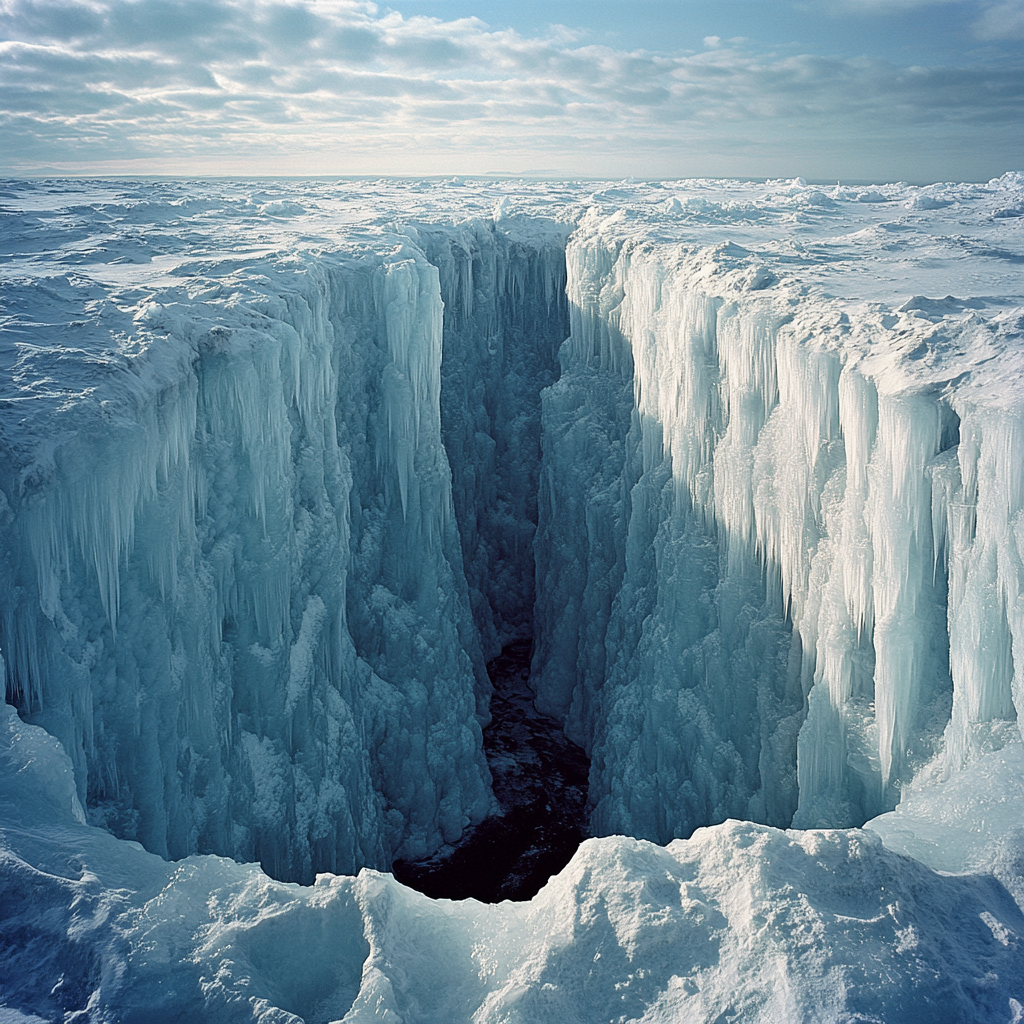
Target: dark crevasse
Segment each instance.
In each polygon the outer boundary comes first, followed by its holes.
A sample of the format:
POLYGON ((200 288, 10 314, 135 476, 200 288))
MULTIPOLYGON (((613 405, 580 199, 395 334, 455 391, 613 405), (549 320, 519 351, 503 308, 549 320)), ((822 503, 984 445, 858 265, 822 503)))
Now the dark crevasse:
POLYGON ((395 877, 433 897, 526 900, 570 860, 585 832, 588 762, 584 751, 565 737, 561 721, 538 713, 529 681, 536 577, 534 542, 538 519, 541 455, 541 393, 559 377, 558 349, 569 332, 563 238, 539 244, 518 242, 491 223, 472 222, 455 231, 418 233, 427 256, 438 267, 444 312, 441 408, 442 434, 452 474, 452 491, 471 603, 488 664, 492 693, 479 702, 485 720, 484 745, 499 811, 428 861, 395 863, 395 877))
POLYGON ((538 713, 528 681, 532 642, 521 639, 506 646, 499 657, 489 662, 488 671, 494 690, 491 701, 492 721, 484 731, 484 747, 501 811, 474 828, 456 846, 420 863, 396 862, 393 869, 396 879, 434 898, 462 899, 471 897, 486 902, 531 899, 551 876, 566 866, 586 833, 586 802, 589 761, 582 749, 566 738, 559 721, 538 713))
POLYGON ((452 229, 418 232, 426 257, 437 266, 444 309, 441 379, 441 432, 452 475, 452 493, 471 604, 486 659, 495 658, 507 643, 532 636, 536 573, 533 545, 538 519, 538 496, 541 459, 541 393, 559 377, 558 349, 569 334, 564 239, 519 241, 491 222, 472 221, 452 229))

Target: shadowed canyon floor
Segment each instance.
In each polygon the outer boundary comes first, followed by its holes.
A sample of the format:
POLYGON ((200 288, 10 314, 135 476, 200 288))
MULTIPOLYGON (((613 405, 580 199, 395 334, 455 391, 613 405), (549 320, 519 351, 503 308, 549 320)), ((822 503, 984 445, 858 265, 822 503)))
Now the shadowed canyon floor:
POLYGON ((532 642, 527 640, 510 643, 487 667, 494 689, 491 702, 492 721, 484 731, 484 746, 500 811, 469 832, 460 843, 421 863, 395 862, 395 878, 433 898, 463 899, 474 898, 484 902, 531 899, 551 876, 567 864, 585 835, 587 785, 589 762, 583 750, 566 738, 559 723, 535 710, 533 693, 528 683, 532 642))

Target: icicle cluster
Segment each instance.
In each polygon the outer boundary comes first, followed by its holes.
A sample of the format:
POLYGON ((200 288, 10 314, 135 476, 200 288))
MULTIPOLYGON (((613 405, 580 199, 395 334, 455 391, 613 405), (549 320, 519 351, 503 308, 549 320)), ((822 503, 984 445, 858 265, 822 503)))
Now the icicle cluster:
POLYGON ((490 797, 476 711, 484 671, 465 586, 440 427, 441 302, 436 270, 410 245, 381 262, 296 258, 196 284, 194 300, 148 305, 135 320, 142 354, 112 379, 124 390, 87 427, 61 440, 48 467, 23 469, 21 481, 7 478, 3 628, 10 693, 26 715, 61 739, 75 763, 79 789, 95 820, 167 857, 207 850, 260 861, 277 876, 309 879, 316 870, 352 871, 365 864, 387 867, 393 855, 421 856, 488 812, 490 797))
POLYGON ((567 259, 573 335, 562 349, 563 378, 545 394, 545 457, 538 555, 539 698, 592 753, 593 826, 601 833, 624 832, 664 841, 730 816, 799 826, 856 824, 895 805, 901 789, 931 757, 959 764, 988 745, 1020 705, 1021 623, 1024 432, 1021 410, 967 407, 952 389, 895 369, 901 352, 891 325, 922 335, 920 322, 867 312, 854 324, 840 304, 779 286, 745 251, 729 244, 702 251, 617 239, 614 221, 592 216, 570 243, 567 259))

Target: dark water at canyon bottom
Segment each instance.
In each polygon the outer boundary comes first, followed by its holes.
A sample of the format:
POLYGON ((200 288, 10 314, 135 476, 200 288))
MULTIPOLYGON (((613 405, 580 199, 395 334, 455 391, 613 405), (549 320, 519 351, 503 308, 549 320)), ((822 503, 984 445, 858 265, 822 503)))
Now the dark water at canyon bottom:
POLYGON ((583 750, 565 737, 559 722, 537 712, 529 683, 531 640, 510 643, 487 667, 494 690, 491 702, 492 721, 484 731, 484 746, 500 811, 469 831, 459 843, 422 862, 395 862, 393 869, 396 879, 433 898, 463 899, 471 897, 486 902, 529 899, 570 860, 585 835, 585 815, 589 762, 583 750))

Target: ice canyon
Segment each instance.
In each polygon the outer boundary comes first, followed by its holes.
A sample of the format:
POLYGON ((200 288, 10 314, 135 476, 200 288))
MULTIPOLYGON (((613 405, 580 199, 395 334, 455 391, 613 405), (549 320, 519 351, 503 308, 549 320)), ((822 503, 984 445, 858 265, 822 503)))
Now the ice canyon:
POLYGON ((350 181, 6 181, 3 192, 0 424, 0 656, 7 687, 0 761, 0 1021, 533 1024, 544 1022, 1024 1022, 1024 385, 1024 175, 1009 173, 985 184, 822 186, 803 181, 549 182, 482 179, 350 181), (510 811, 483 737, 499 707, 487 669, 505 650, 531 657, 519 707, 590 763, 580 848, 531 900, 435 900, 395 880, 392 866, 440 862, 510 811))

